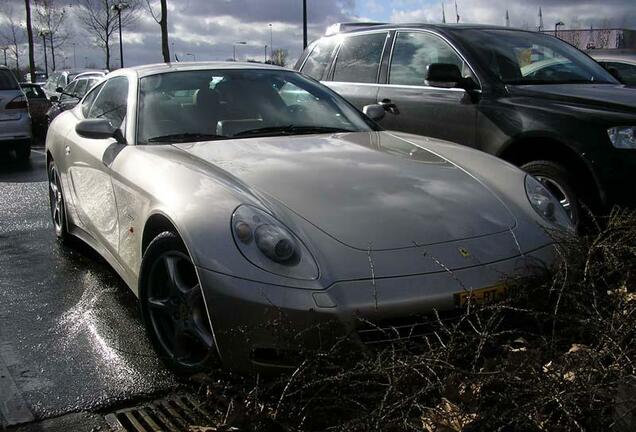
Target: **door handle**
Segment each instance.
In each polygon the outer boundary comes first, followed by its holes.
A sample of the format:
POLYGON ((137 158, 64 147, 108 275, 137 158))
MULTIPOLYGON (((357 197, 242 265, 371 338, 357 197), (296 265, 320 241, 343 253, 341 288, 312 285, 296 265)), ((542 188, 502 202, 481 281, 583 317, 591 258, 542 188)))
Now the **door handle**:
POLYGON ((68 146, 65 146, 65 153, 67 156, 70 155, 71 151, 70 146, 66 145, 68 146))
POLYGON ((378 104, 384 108, 387 111, 391 113, 396 115, 399 114, 399 110, 396 104, 394 103, 389 99, 382 99, 384 100, 378 101, 378 104))

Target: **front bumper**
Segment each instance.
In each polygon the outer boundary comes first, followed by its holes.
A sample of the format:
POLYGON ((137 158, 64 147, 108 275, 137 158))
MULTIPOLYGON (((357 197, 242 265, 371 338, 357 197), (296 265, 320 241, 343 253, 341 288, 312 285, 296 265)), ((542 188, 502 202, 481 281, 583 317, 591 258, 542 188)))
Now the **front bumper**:
POLYGON ((512 277, 526 276, 555 262, 556 253, 554 246, 547 246, 525 255, 482 266, 477 266, 452 272, 444 271, 420 275, 338 282, 323 290, 302 289, 266 284, 225 275, 198 267, 198 271, 221 360, 226 367, 245 372, 288 367, 294 364, 293 353, 328 349, 341 337, 346 336, 353 341, 364 345, 358 333, 366 322, 376 322, 425 314, 434 311, 457 310, 456 293, 492 286, 512 277))
POLYGON ((596 160, 597 174, 604 196, 604 203, 607 210, 616 205, 618 206, 636 209, 636 182, 634 182, 634 173, 636 173, 636 150, 613 149, 604 155, 604 158, 596 160))

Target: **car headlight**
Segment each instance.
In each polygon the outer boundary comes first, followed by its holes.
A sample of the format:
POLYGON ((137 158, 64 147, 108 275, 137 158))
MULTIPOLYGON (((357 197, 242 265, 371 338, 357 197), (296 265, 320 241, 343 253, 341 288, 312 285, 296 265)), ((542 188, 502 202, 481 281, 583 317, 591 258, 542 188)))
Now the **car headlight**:
POLYGON ((614 127, 607 130, 609 138, 612 144, 615 148, 624 149, 636 149, 636 126, 621 126, 619 127, 614 127))
POLYGON ((249 205, 242 205, 236 209, 232 217, 231 224, 232 233, 237 246, 246 259, 263 270, 276 274, 297 279, 313 280, 318 278, 318 268, 313 258, 307 249, 297 237, 280 222, 264 211, 249 205))
POLYGON ((571 219, 561 204, 543 184, 531 175, 526 175, 525 180, 525 187, 527 196, 530 203, 534 209, 542 218, 550 223, 570 230, 574 229, 571 219))

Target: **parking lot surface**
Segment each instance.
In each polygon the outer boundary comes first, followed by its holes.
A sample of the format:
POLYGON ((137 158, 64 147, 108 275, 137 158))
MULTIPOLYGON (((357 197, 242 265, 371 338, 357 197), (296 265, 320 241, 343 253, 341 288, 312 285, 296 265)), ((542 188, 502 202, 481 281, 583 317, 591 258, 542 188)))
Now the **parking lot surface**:
POLYGON ((180 384, 155 355, 146 337, 134 296, 109 266, 87 247, 79 243, 69 246, 61 245, 55 238, 49 215, 44 149, 34 149, 29 164, 18 166, 16 161, 3 156, 0 162, 0 377, 0 406, 24 405, 23 416, 31 414, 35 420, 57 416, 70 412, 97 410, 137 399, 151 397, 178 389, 180 384))

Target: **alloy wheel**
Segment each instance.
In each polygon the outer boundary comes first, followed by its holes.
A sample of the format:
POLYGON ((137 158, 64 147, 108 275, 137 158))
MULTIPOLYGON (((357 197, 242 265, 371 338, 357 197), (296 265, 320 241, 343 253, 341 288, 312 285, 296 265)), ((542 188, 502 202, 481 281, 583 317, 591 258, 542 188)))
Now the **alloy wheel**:
POLYGON ((211 356, 215 354, 215 341, 209 322, 201 288, 193 265, 188 255, 180 251, 172 250, 159 255, 151 267, 149 276, 146 299, 148 316, 155 334, 162 349, 168 356, 171 361, 182 367, 190 369, 207 364, 211 356))
POLYGON ((49 172, 49 194, 51 214, 56 232, 59 236, 63 232, 64 226, 64 206, 60 179, 55 165, 51 165, 49 172))

